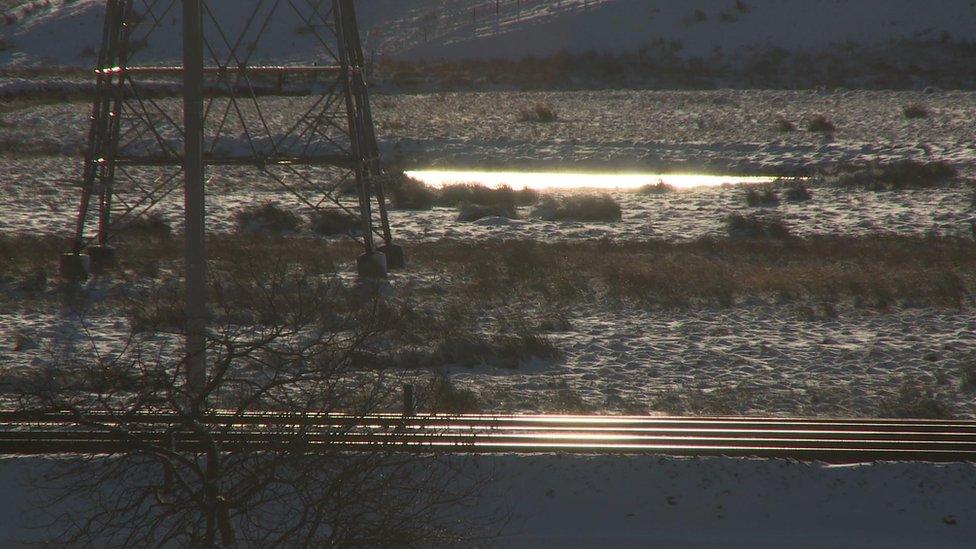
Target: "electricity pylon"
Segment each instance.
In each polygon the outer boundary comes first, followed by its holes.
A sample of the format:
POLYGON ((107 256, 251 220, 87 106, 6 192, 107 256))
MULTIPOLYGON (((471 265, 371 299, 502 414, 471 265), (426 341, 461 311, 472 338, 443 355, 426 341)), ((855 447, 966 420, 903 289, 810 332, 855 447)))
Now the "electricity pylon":
POLYGON ((183 188, 186 250, 187 380, 192 392, 202 390, 206 380, 205 357, 206 294, 205 203, 210 182, 237 182, 243 177, 259 177, 295 198, 295 207, 316 214, 330 209, 358 220, 364 253, 357 262, 361 277, 381 277, 404 264, 403 249, 393 243, 384 196, 384 180, 364 72, 365 63, 353 0, 106 0, 106 10, 96 71, 96 87, 72 249, 61 257, 61 270, 64 277, 81 280, 115 262, 112 235, 183 188), (288 59, 288 52, 300 52, 301 57, 288 59))
POLYGON ((357 219, 364 252, 358 267, 364 276, 384 276, 387 270, 403 266, 403 249, 393 244, 384 195, 385 174, 381 164, 364 72, 365 63, 353 0, 108 0, 95 76, 97 81, 82 179, 81 196, 72 248, 62 259, 63 273, 71 277, 86 276, 88 262, 95 271, 115 261, 112 235, 174 194, 198 163, 211 181, 247 170, 295 198, 295 207, 313 213, 331 209, 357 219), (202 133, 200 162, 185 154, 190 126, 202 133), (177 24, 198 3, 197 41, 177 24), (200 78, 189 78, 181 59, 200 59, 200 78), (199 116, 184 111, 187 104, 203 102, 199 116), (301 57, 288 58, 291 52, 301 52, 301 57))

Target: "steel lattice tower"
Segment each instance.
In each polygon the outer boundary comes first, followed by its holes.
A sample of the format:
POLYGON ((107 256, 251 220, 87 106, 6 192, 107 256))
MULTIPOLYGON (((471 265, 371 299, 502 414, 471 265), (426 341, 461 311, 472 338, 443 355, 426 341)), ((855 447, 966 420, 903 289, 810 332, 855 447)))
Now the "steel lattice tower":
POLYGON ((360 275, 376 277, 404 264, 402 248, 393 244, 384 196, 384 179, 364 73, 364 58, 353 0, 108 0, 96 73, 97 82, 82 180, 81 200, 71 252, 62 257, 62 274, 79 279, 115 261, 112 236, 135 218, 151 210, 183 187, 188 241, 196 214, 202 240, 203 192, 193 195, 189 180, 240 179, 244 173, 294 197, 296 208, 313 213, 331 210, 359 219, 364 253, 358 264, 360 275), (305 56, 299 59, 281 59, 282 53, 293 50, 305 56), (196 143, 200 154, 191 153, 196 143))

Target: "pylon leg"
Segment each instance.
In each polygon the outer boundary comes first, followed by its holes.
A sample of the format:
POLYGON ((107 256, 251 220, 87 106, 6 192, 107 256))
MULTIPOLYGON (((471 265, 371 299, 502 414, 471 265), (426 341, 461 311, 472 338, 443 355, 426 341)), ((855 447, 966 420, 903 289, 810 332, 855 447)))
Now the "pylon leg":
POLYGON ((387 267, 390 270, 395 270, 404 268, 406 266, 405 257, 405 253, 403 247, 392 243, 388 243, 379 247, 377 250, 385 255, 387 267))
POLYGON ((107 245, 98 245, 89 247, 87 251, 90 258, 90 264, 91 272, 97 274, 101 273, 113 267, 117 264, 117 253, 115 248, 107 245))
POLYGON ((83 282, 89 278, 91 274, 91 265, 90 258, 87 254, 73 253, 65 253, 60 257, 59 272, 60 276, 65 280, 75 282, 83 282))
POLYGON ((369 279, 382 279, 388 277, 387 257, 381 252, 375 251, 370 253, 366 253, 360 256, 357 260, 357 267, 360 278, 369 279))

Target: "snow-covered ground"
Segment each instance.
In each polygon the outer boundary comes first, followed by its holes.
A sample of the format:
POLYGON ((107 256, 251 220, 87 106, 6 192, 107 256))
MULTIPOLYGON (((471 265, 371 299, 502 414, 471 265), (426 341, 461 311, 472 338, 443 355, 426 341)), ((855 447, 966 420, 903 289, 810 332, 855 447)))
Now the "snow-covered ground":
MULTIPOLYGON (((378 97, 375 109, 385 155, 411 168, 473 166, 498 169, 643 170, 708 168, 715 173, 789 173, 840 164, 907 159, 947 161, 972 178, 976 164, 975 94, 958 92, 915 93, 718 91, 714 92, 632 92, 449 94, 378 97), (554 124, 519 123, 518 108, 540 102, 553 106, 561 115, 554 124), (832 138, 802 130, 803 119, 821 112, 839 127, 832 138), (906 120, 900 109, 918 101, 933 111, 928 119, 906 120), (793 120, 801 129, 784 135, 772 127, 777 115, 793 120)), ((974 312, 911 307, 878 314, 840 306, 837 318, 816 319, 791 305, 760 301, 721 310, 651 311, 638 308, 585 308, 568 312, 571 328, 552 335, 566 356, 559 364, 537 370, 455 370, 455 381, 476 391, 491 410, 537 410, 553 392, 569 388, 596 409, 668 411, 691 410, 694 399, 742 413, 874 413, 878 399, 893 395, 903 382, 915 381, 941 387, 957 415, 973 415, 973 394, 959 389, 961 368, 972 361, 974 312)), ((456 208, 392 212, 395 235, 407 245, 444 239, 570 241, 602 239, 680 241, 723 236, 727 214, 752 210, 779 214, 796 236, 893 234, 972 237, 971 222, 976 221, 971 188, 959 182, 935 189, 877 193, 814 185, 812 201, 756 209, 747 207, 743 188, 719 187, 648 196, 626 191, 610 191, 624 212, 618 223, 553 222, 535 218, 523 207, 520 220, 489 219, 473 223, 458 222, 456 208)), ((5 233, 68 234, 78 204, 79 156, 7 155, 0 181, 0 229, 5 233)), ((29 151, 37 143, 75 154, 82 144, 88 108, 85 104, 37 106, 0 116, 0 137, 29 151)), ((242 207, 267 201, 294 204, 289 195, 248 169, 213 168, 210 172, 209 221, 212 231, 232 231, 232 215, 242 207)), ((74 334, 70 314, 55 310, 33 310, 28 318, 16 313, 0 315, 0 324, 7 333, 24 328, 43 343, 74 334)), ((93 319, 108 342, 127 336, 127 323, 110 315, 93 319)), ((270 125, 282 125, 303 99, 272 100, 270 125)), ((431 280, 429 274, 404 272, 394 285, 452 285, 451 279, 431 280)), ((181 200, 178 192, 160 210, 178 228, 181 200)), ((39 349, 26 354, 0 351, 0 361, 31 364, 39 349)))
MULTIPOLYGON (((497 505, 513 515, 494 547, 678 547, 929 548, 971 547, 976 531, 976 512, 971 503, 976 497, 975 466, 971 464, 938 465, 896 463, 832 466, 775 460, 689 459, 607 456, 510 456, 475 457, 473 464, 483 471, 494 471, 494 481, 487 486, 482 504, 471 511, 480 514, 497 505)), ((7 547, 32 547, 46 539, 44 531, 29 527, 39 518, 28 485, 52 466, 48 458, 0 460, 0 545, 7 547)), ((60 509, 47 508, 43 516, 55 515, 60 509)))
MULTIPOLYGON (((627 91, 523 93, 505 92, 375 96, 374 105, 377 129, 387 159, 415 168, 471 166, 484 169, 541 168, 656 171, 664 169, 718 173, 787 173, 838 164, 906 160, 943 160, 969 169, 976 158, 976 129, 971 122, 976 114, 976 93, 953 91, 910 92, 721 90, 704 92, 627 91), (547 124, 519 122, 519 109, 544 103, 557 113, 558 120, 547 124), (831 136, 804 130, 806 121, 822 114, 838 128, 831 136), (907 119, 902 112, 906 106, 918 103, 932 111, 928 119, 907 119), (798 126, 795 132, 777 132, 776 123, 780 117, 798 126)), ((90 107, 82 102, 37 107, 0 115, 0 137, 28 152, 36 145, 76 154, 83 150, 90 107)), ((273 133, 286 131, 314 98, 265 98, 261 104, 273 133)), ((169 99, 162 104, 177 114, 180 102, 169 99)), ((226 138, 244 144, 243 134, 226 138)), ((245 116, 254 116, 245 104, 245 116)))
MULTIPOLYGON (((548 335, 564 355, 556 363, 535 362, 519 369, 446 367, 456 385, 473 390, 488 410, 537 411, 562 393, 595 410, 686 413, 871 414, 906 383, 931 388, 960 418, 976 415, 974 393, 962 386, 962 372, 976 360, 976 316, 971 308, 898 307, 876 312, 841 304, 826 315, 803 303, 750 299, 727 308, 697 307, 672 311, 586 305, 564 312, 565 324, 548 335)), ((712 92, 455 93, 375 97, 380 143, 387 158, 409 168, 549 169, 627 171, 703 171, 722 174, 793 174, 836 165, 909 159, 949 162, 968 179, 976 175, 976 93, 938 91, 902 93, 851 91, 770 92, 721 90, 712 92), (551 106, 560 116, 550 125, 518 122, 518 109, 539 103, 551 106), (831 137, 803 130, 805 122, 818 113, 826 116, 839 128, 831 137), (910 103, 924 103, 933 116, 909 121, 901 110, 910 103), (800 127, 782 134, 774 126, 779 116, 800 127)), ((478 459, 502 474, 487 494, 515 512, 516 521, 500 543, 507 546, 969 547, 975 533, 973 465, 877 464, 841 468, 781 461, 600 456, 497 456, 478 459)), ((969 39, 976 19, 972 0, 940 0, 937 5, 911 0, 746 0, 740 9, 733 0, 630 0, 522 1, 519 17, 476 15, 486 2, 364 0, 359 3, 368 49, 402 58, 542 55, 559 51, 632 50, 654 42, 679 43, 678 56, 707 58, 719 44, 727 55, 773 48, 816 51, 850 42, 877 46, 893 40, 969 39), (436 11, 438 28, 422 32, 436 11)), ((740 188, 712 188, 655 196, 613 190, 624 211, 621 223, 556 223, 530 218, 459 223, 454 209, 393 213, 396 236, 407 244, 445 239, 613 240, 688 239, 722 235, 727 214, 747 210, 740 188)), ((0 115, 0 139, 7 149, 0 178, 0 233, 67 234, 74 214, 88 106, 77 103, 39 106, 0 115)), ((813 201, 775 207, 796 235, 932 234, 968 237, 976 216, 971 189, 958 182, 940 189, 876 193, 815 186, 813 201)), ((0 313, 0 378, 49 364, 50 354, 94 342, 102 348, 118 347, 129 335, 129 323, 116 311, 94 312, 82 324, 73 312, 50 301, 0 313), (9 343, 19 331, 37 347, 15 352, 9 343)), ((77 0, 0 29, 0 66, 89 66, 100 35, 102 1, 77 0)), ((0 464, 0 545, 35 544, 44 534, 24 527, 31 515, 24 480, 47 466, 44 460, 2 460, 0 464)), ((245 205, 290 197, 246 170, 213 169, 208 206, 212 231, 229 231, 233 212, 245 205)), ((313 40, 290 23, 278 23, 261 53, 278 62, 314 62, 313 40)), ((390 293, 416 286, 451 286, 451 276, 407 272, 394 276, 390 293)), ((272 128, 293 122, 302 99, 269 99, 272 128)), ((0 81, 0 93, 36 90, 37 82, 0 81)), ((219 14, 241 12, 239 0, 213 0, 219 14)), ((180 203, 178 196, 161 211, 176 226, 180 203)), ((177 17, 162 20, 164 34, 178 28, 177 17)), ((43 85, 75 92, 71 81, 43 85)), ((157 61, 177 56, 164 47, 157 61)))
MULTIPOLYGON (((976 166, 976 94, 960 92, 775 92, 769 91, 629 92, 512 93, 381 96, 375 100, 379 136, 386 158, 411 169, 472 167, 498 169, 661 172, 667 170, 724 174, 797 174, 831 166, 903 160, 946 161, 971 178, 976 166), (539 103, 549 105, 559 113, 558 121, 546 125, 518 122, 518 108, 539 103), (838 127, 832 137, 802 130, 805 118, 822 113, 838 127), (928 119, 909 120, 902 113, 905 104, 922 103, 933 112, 928 119), (801 128, 791 133, 777 132, 773 124, 780 115, 801 128)), ((629 192, 612 192, 623 207, 622 223, 555 223, 531 219, 485 224, 457 223, 455 209, 392 213, 398 237, 410 241, 446 238, 552 238, 691 239, 722 233, 726 214, 747 209, 741 188, 698 189, 662 196, 642 196, 629 192)), ((83 148, 89 106, 81 103, 35 107, 0 115, 0 138, 23 155, 7 154, 0 182, 0 228, 6 232, 65 233, 76 207, 80 160, 77 156, 32 156, 37 149, 78 154, 83 148)), ((831 187, 814 188, 814 201, 798 204, 784 203, 776 209, 797 235, 877 233, 967 235, 976 216, 972 208, 972 189, 957 185, 939 189, 876 193, 854 192, 831 187)), ((232 213, 241 206, 271 200, 292 201, 278 186, 249 169, 211 169, 210 221, 215 230, 229 230, 232 213)), ((267 99, 269 126, 285 127, 308 99, 267 99)), ((161 210, 174 224, 179 218, 180 199, 178 195, 161 210)))

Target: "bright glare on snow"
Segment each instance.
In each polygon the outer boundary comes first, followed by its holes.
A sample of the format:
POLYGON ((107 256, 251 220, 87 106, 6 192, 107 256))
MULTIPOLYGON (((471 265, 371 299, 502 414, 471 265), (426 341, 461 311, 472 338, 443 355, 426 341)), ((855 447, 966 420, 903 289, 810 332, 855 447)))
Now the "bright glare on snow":
POLYGON ((492 188, 507 185, 517 189, 526 187, 532 189, 581 189, 586 188, 627 190, 636 189, 649 184, 665 183, 679 189, 719 186, 723 184, 758 183, 768 183, 774 181, 774 177, 724 176, 693 174, 604 174, 582 173, 540 172, 448 171, 421 170, 423 171, 408 171, 407 175, 435 187, 456 183, 478 183, 492 188))

